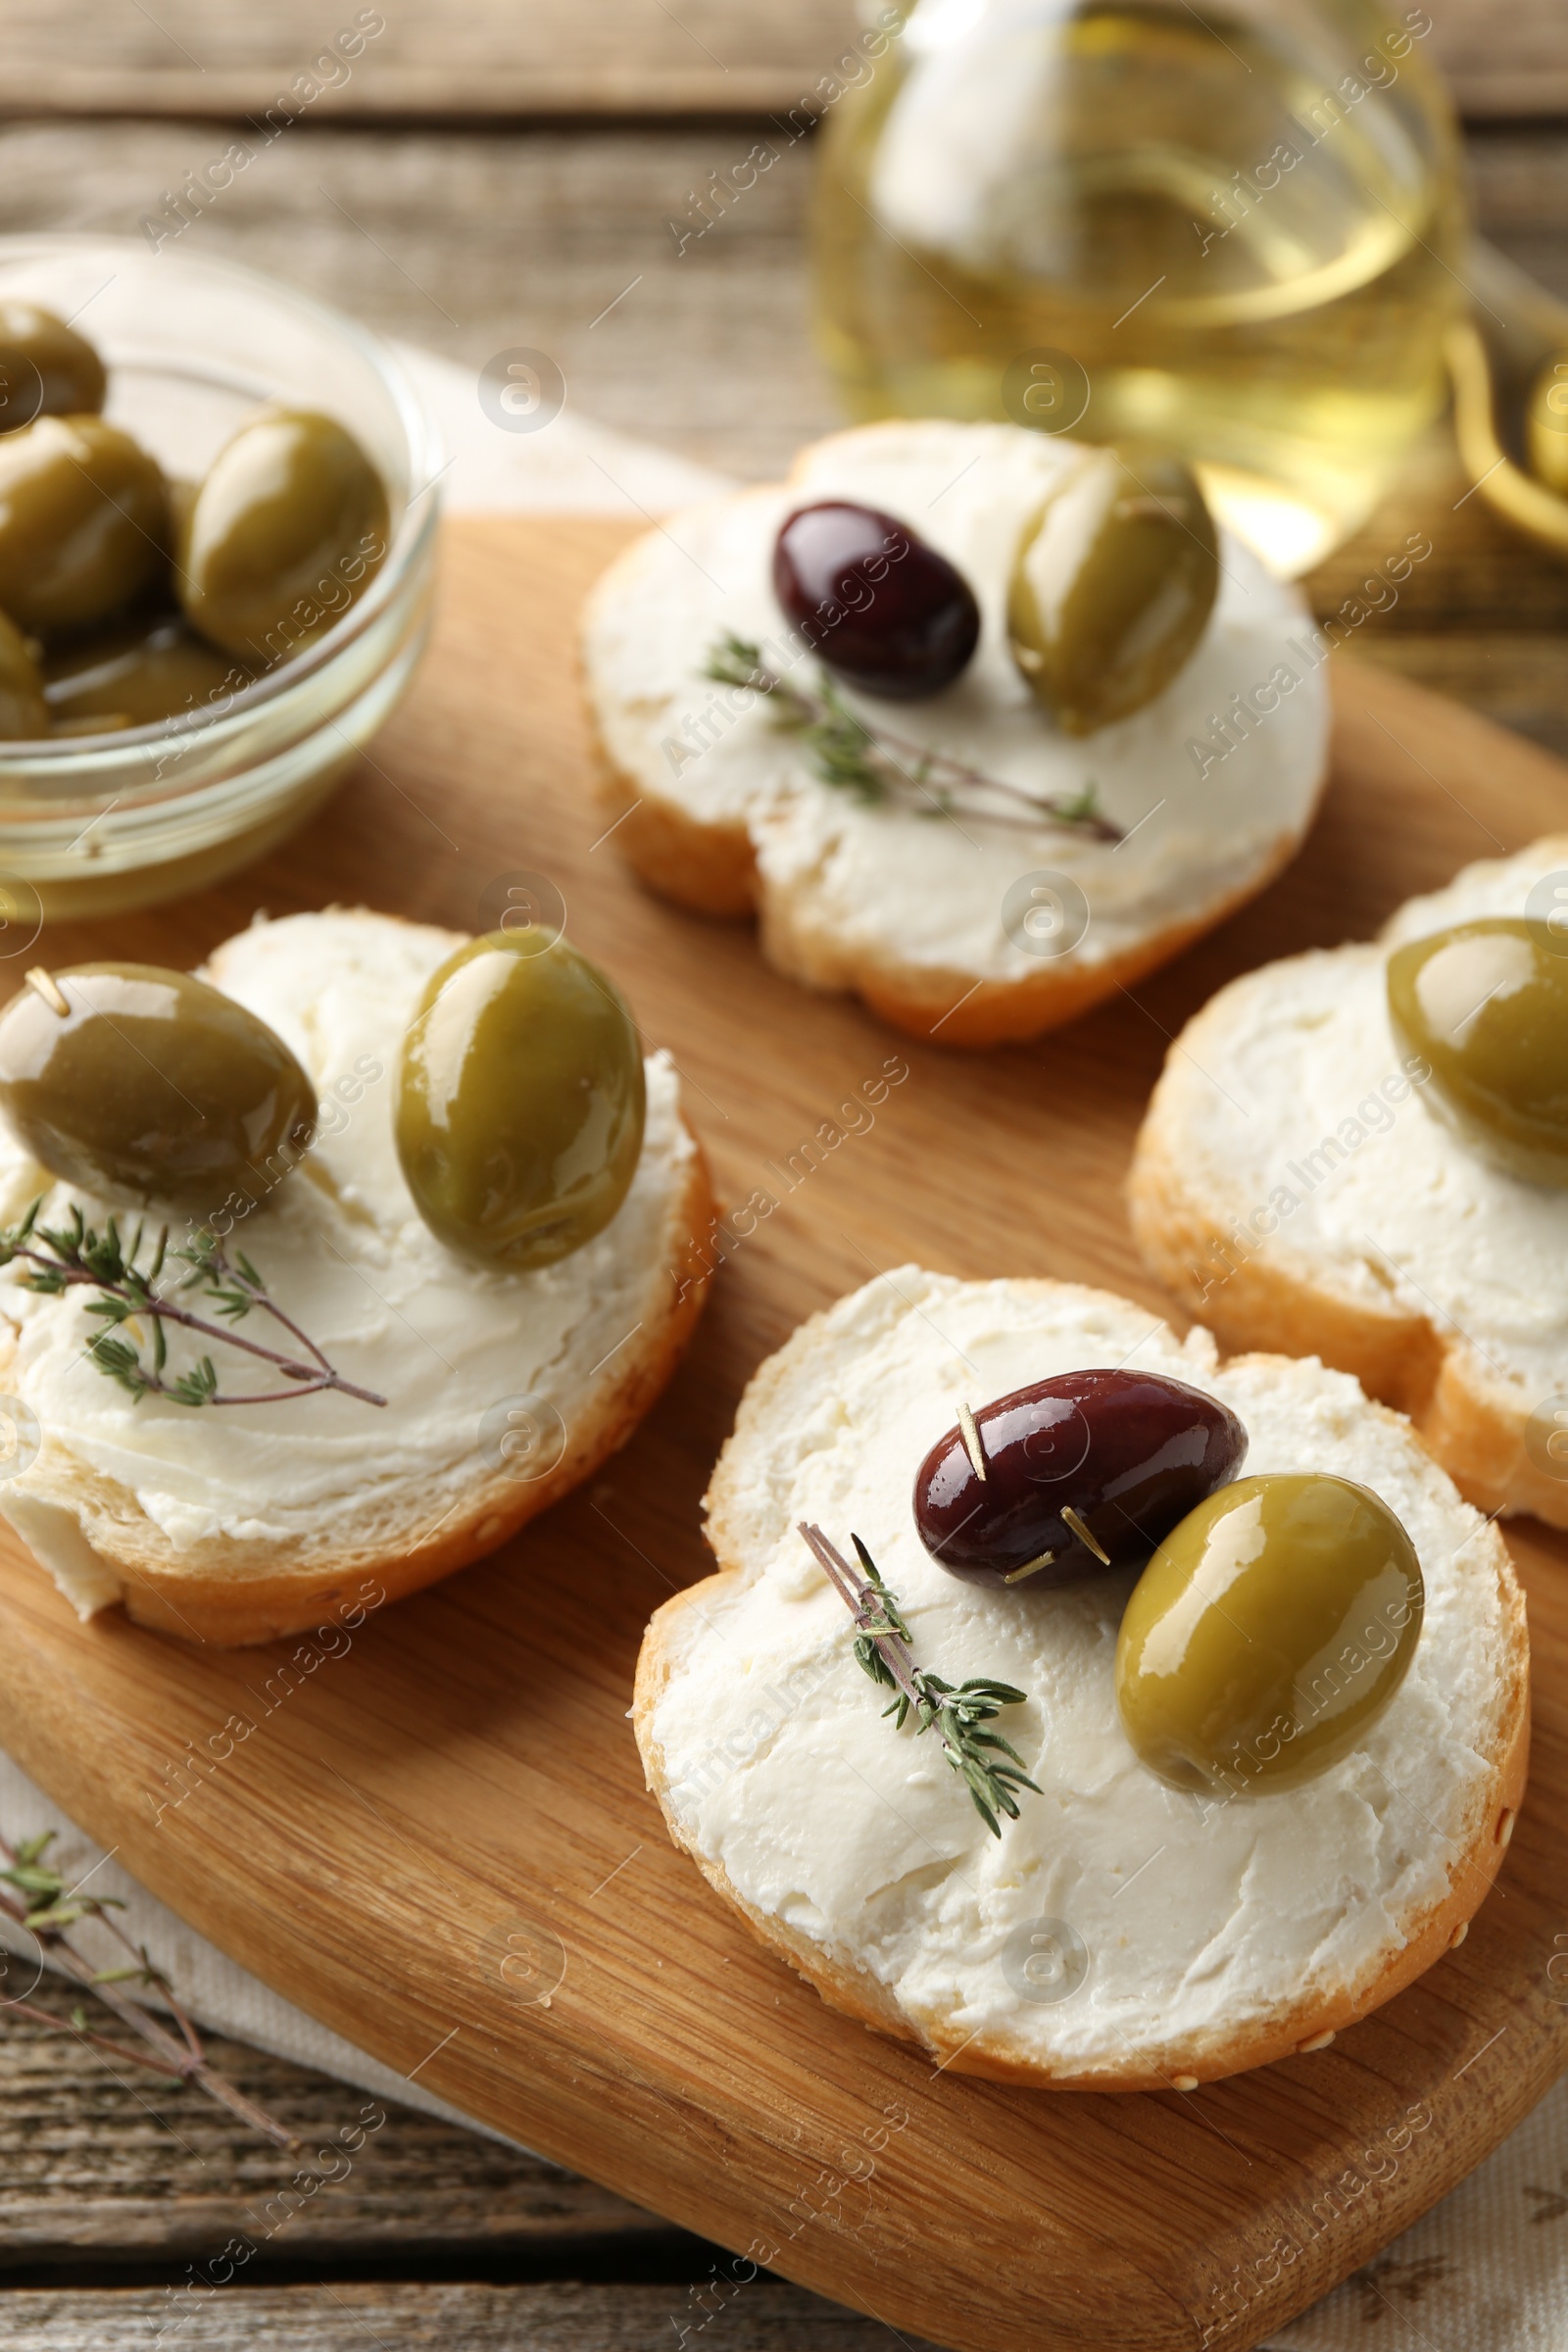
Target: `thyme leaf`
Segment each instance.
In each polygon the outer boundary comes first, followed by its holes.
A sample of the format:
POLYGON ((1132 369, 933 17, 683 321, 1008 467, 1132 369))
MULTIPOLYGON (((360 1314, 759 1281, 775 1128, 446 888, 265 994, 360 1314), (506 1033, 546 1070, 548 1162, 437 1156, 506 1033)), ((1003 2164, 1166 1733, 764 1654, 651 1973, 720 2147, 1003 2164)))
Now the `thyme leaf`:
POLYGON ((71 1890, 46 1859, 53 1831, 12 1846, 0 1836, 0 1882, 17 1892, 0 1892, 0 1913, 32 1934, 55 1967, 95 1997, 136 2040, 120 2040, 94 2029, 85 2004, 74 2005, 68 2021, 25 1995, 6 2003, 11 2014, 48 2032, 72 2034, 94 2048, 175 2082, 189 2082, 281 2150, 298 2153, 296 2136, 210 2066, 204 2046, 164 1972, 152 1961, 145 1945, 135 1946, 111 1914, 125 1907, 118 1898, 88 1894, 80 1887, 71 1890), (69 1939, 69 1930, 86 1918, 98 1921, 129 1956, 130 1964, 96 1970, 69 1939), (119 1988, 131 1984, 161 1999, 172 2021, 175 2032, 119 1988))
POLYGON ((102 1321, 85 1348, 96 1368, 134 1396, 160 1396, 186 1407, 265 1403, 331 1389, 380 1407, 386 1398, 342 1378, 318 1348, 270 1298, 261 1275, 241 1252, 231 1258, 212 1229, 199 1230, 189 1245, 170 1250, 168 1227, 161 1228, 143 1264, 144 1226, 139 1223, 127 1245, 112 1215, 101 1234, 87 1225, 79 1204, 71 1203, 66 1224, 47 1228, 36 1223, 42 1201, 34 1201, 18 1227, 0 1231, 0 1267, 24 1260, 23 1287, 48 1297, 86 1287, 95 1293, 84 1311, 102 1321), (168 1378, 167 1325, 178 1326, 266 1362, 291 1386, 264 1392, 224 1392, 212 1356, 207 1353, 173 1378, 168 1378), (227 1327, 255 1310, 266 1312, 301 1345, 308 1360, 268 1347, 227 1327), (218 1323, 176 1302, 169 1291, 198 1293, 225 1321, 218 1323), (158 1287, 171 1260, 190 1269, 179 1280, 158 1287), (151 1361, 142 1352, 143 1325, 151 1336, 151 1361))
POLYGON ((872 1682, 895 1693, 884 1712, 900 1731, 913 1713, 917 1736, 934 1729, 948 1763, 965 1785, 977 1812, 995 1837, 1002 1836, 999 1815, 1018 1818, 1017 1788, 1040 1792, 1015 1748, 999 1733, 986 1729, 1005 1707, 1026 1702, 1026 1692, 990 1677, 971 1678, 956 1687, 913 1662, 911 1636, 895 1594, 887 1587, 859 1536, 851 1537, 860 1568, 858 1575, 819 1528, 802 1521, 798 1530, 853 1615, 858 1630, 854 1646, 857 1660, 872 1682))
POLYGON ((868 724, 851 710, 825 668, 818 665, 814 687, 800 687, 766 662, 760 644, 727 632, 710 648, 701 674, 720 684, 753 692, 770 702, 774 725, 799 738, 819 780, 867 805, 885 804, 929 816, 961 815, 979 822, 1045 824, 1114 844, 1122 831, 1099 811, 1097 786, 1091 781, 1073 796, 1038 796, 915 740, 868 724))

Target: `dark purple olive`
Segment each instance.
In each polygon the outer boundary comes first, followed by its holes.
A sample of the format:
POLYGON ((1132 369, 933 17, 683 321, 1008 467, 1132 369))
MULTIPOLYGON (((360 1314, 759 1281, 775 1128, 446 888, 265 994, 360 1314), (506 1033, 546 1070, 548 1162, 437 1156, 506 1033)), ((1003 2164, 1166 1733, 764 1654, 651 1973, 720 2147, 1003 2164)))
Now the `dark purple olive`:
POLYGON ((875 695, 906 701, 935 695, 958 676, 974 652, 981 625, 976 597, 956 567, 895 517, 849 502, 826 501, 798 510, 781 525, 774 551, 773 583, 780 607, 822 661, 852 683, 875 695))
POLYGON ((1086 1370, 1053 1377, 1000 1398, 940 1438, 920 1467, 913 1492, 916 1526, 927 1550, 955 1575, 975 1583, 1054 1586, 1147 1558, 1190 1511, 1238 1473, 1247 1451, 1247 1434, 1240 1420, 1215 1398, 1174 1379, 1129 1370, 1086 1370), (971 1445, 986 1467, 983 1479, 974 1466, 971 1445))

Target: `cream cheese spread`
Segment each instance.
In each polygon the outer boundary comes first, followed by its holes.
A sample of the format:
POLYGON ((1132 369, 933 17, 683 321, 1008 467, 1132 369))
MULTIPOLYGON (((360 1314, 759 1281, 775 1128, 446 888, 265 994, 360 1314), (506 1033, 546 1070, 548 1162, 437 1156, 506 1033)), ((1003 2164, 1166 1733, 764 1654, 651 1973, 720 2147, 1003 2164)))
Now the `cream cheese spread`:
MULTIPOLYGON (((77 1526, 90 1542, 98 1509, 154 1522, 178 1556, 215 1543, 245 1546, 323 1552, 387 1537, 405 1547, 438 1525, 511 1458, 525 1476, 548 1473, 575 1428, 601 1411, 618 1381, 618 1351, 644 1322, 664 1314, 694 1146, 680 1116, 676 1073, 663 1054, 649 1058, 646 1141, 630 1193, 611 1224, 582 1250, 543 1271, 504 1275, 458 1259, 423 1225, 402 1177, 392 1137, 396 1075, 404 1033, 430 974, 462 942, 462 936, 363 911, 332 911, 259 922, 219 949, 204 975, 270 1024, 299 1057, 321 1099, 317 1142, 303 1162, 232 1233, 277 1298, 346 1378, 387 1396, 384 1410, 329 1392, 266 1406, 193 1409, 128 1393, 99 1372, 83 1351, 94 1325, 78 1292, 60 1298, 27 1293, 16 1265, 0 1277, 0 1316, 16 1337, 3 1380, 39 1424, 38 1458, 0 1492, 0 1506, 85 1615, 120 1595, 114 1567, 72 1539, 77 1526), (516 1404, 512 1454, 485 1451, 485 1415, 516 1404)), ((100 1229, 109 1209, 51 1179, 0 1128, 0 1221, 13 1224, 41 1191, 43 1223, 58 1222, 72 1198, 100 1229)), ((276 1386, 267 1367, 215 1346, 224 1388, 276 1386)), ((291 1344, 256 1312, 240 1329, 268 1344, 291 1344)), ((171 1339, 172 1372, 211 1345, 171 1339)))
POLYGON ((623 558, 591 605, 583 642, 589 683, 606 747, 618 770, 706 824, 746 824, 755 842, 765 927, 784 943, 788 967, 824 986, 843 985, 866 956, 1016 981, 1040 970, 1039 956, 1004 916, 1008 889, 1025 873, 1064 874, 1088 900, 1088 930, 1056 962, 1095 965, 1227 900, 1306 829, 1325 769, 1328 718, 1321 651, 1298 594, 1273 579, 1238 541, 1222 539, 1222 583, 1207 631, 1183 670, 1148 708, 1085 739, 1065 735, 1033 700, 1009 654, 1004 623, 1008 578, 1020 537, 1047 498, 1083 460, 1078 446, 1007 425, 917 421, 838 435, 808 450, 789 484, 742 492, 681 514, 623 558), (795 654, 769 581, 777 526, 798 505, 833 496, 883 510, 910 526, 964 572, 982 611, 977 654, 956 684, 930 700, 892 704, 844 688, 844 700, 868 722, 956 757, 1038 797, 1076 797, 1089 786, 1125 838, 1114 845, 1038 822, 977 823, 964 814, 870 808, 815 778, 801 743, 775 726, 763 698, 704 677, 709 653, 726 632, 762 643, 777 666, 795 654))
POLYGON ((1498 1730, 1502 1610, 1479 1519, 1401 1425, 1317 1362, 1253 1361, 1220 1371, 1206 1332, 1182 1342, 1129 1303, 1058 1284, 961 1283, 906 1267, 867 1286, 791 1341, 801 1373, 740 1420, 710 1497, 721 1544, 746 1564, 680 1619, 675 1663, 651 1721, 683 1839, 725 1872, 743 1899, 877 1980, 929 2041, 947 2051, 979 2035, 987 2051, 1070 2076, 1150 2059, 1172 2070, 1245 2029, 1373 1975, 1447 1886, 1447 1874, 1475 1831, 1498 1730), (1222 1397, 1249 1429, 1245 1472, 1327 1470, 1374 1488, 1410 1531, 1427 1584, 1425 1626, 1407 1678, 1358 1749, 1303 1788, 1214 1802, 1169 1789, 1139 1761, 1119 1727, 1112 1659, 1130 1571, 1053 1592, 977 1589, 945 1573, 918 1542, 910 1501, 917 1464, 957 1411, 1057 1371, 1126 1363, 1178 1377, 1222 1397), (1000 1720, 1040 1788, 993 1840, 929 1735, 895 1732, 853 1655, 850 1617, 795 1530, 814 1520, 845 1549, 858 1532, 904 1608, 917 1660, 951 1680, 996 1676, 1029 1694, 1000 1720))
POLYGON ((1387 1016, 1387 949, 1478 915, 1523 915, 1531 889, 1550 873, 1567 870, 1534 851, 1466 868, 1445 891, 1407 903, 1379 946, 1355 946, 1283 961, 1234 984, 1234 1014, 1225 1029, 1224 1090, 1205 1091, 1203 1117, 1187 1120, 1183 1146, 1196 1183, 1230 1202, 1254 1250, 1304 1252, 1319 1279, 1331 1267, 1336 1287, 1382 1310, 1391 1303, 1471 1343, 1487 1366, 1541 1398, 1568 1386, 1568 1191, 1535 1185, 1492 1166, 1426 1107, 1419 1083, 1411 1085, 1387 1016))

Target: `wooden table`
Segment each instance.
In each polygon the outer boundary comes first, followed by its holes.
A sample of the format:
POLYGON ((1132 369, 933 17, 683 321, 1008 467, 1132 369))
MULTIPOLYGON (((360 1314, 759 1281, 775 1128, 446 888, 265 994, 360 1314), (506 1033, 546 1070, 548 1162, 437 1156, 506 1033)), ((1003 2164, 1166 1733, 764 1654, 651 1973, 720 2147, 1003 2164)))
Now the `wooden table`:
MULTIPOLYGON (((401 11, 354 73, 186 233, 191 248, 226 254, 293 278, 370 321, 474 367, 522 338, 555 354, 580 412, 743 474, 764 476, 836 415, 806 335, 808 154, 798 149, 710 235, 679 257, 665 224, 709 172, 744 154, 766 115, 807 88, 849 12, 831 0, 780 12, 751 0, 609 0, 580 14, 495 0, 458 12, 429 1, 401 11)), ((599 2352, 706 2338, 729 2352, 862 2352, 890 2332, 790 2287, 759 2280, 726 2297, 724 2255, 570 2175, 397 2109, 345 2180, 303 2205, 232 2292, 209 2297, 183 2340, 217 2352, 542 2348, 599 2352)), ((148 2352, 171 2322, 170 2289, 286 2182, 294 2167, 197 2095, 115 2071, 74 2040, 8 2019, 0 2029, 0 2330, 9 2352, 148 2352)), ((262 108, 322 41, 321 13, 298 0, 262 12, 237 0, 89 0, 66 13, 47 0, 0 0, 0 227, 128 231, 229 135, 223 117, 262 108)), ((1568 754, 1568 574, 1511 541, 1459 476, 1445 435, 1435 434, 1390 506, 1309 584, 1325 615, 1417 525, 1435 544, 1397 605, 1357 631, 1356 648, 1568 754)), ((1486 233, 1568 299, 1568 42, 1557 0, 1448 4, 1436 32, 1465 106, 1477 209, 1486 233)), ((303 2135, 328 2134, 359 2110, 359 2093, 248 2050, 218 2044, 217 2063, 303 2135)))

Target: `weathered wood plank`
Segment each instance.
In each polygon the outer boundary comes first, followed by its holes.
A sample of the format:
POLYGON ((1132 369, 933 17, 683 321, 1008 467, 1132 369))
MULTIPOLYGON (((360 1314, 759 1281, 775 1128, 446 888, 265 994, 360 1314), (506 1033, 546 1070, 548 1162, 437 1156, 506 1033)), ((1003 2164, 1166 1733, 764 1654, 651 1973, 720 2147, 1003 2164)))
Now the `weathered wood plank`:
POLYGON ((1362 530, 1303 583, 1317 616, 1348 626, 1353 653, 1466 705, 1564 757, 1568 755, 1568 666, 1562 648, 1568 625, 1568 568, 1512 533, 1466 480, 1446 427, 1421 447, 1398 486, 1362 530), (1390 559, 1424 541, 1432 551, 1399 581, 1389 571, 1390 559))
POLYGON ((319 114, 442 116, 735 114, 787 107, 807 91, 856 27, 849 0, 795 0, 784 10, 754 0, 686 0, 674 11, 654 0, 598 0, 592 9, 561 8, 543 0, 473 0, 458 11, 432 0, 387 11, 341 0, 334 16, 314 0, 274 0, 263 11, 244 0, 165 0, 154 15, 114 0, 93 0, 68 18, 49 0, 13 0, 7 11, 6 111, 214 116, 259 112, 291 90, 319 114))
MULTIPOLYGON (((772 134, 779 158, 728 217, 680 252, 667 221, 686 220, 689 195, 711 171, 731 172, 756 140, 754 130, 714 125, 694 129, 444 133, 299 128, 269 146, 167 251, 220 254, 285 276, 386 332, 405 335, 478 370, 495 353, 522 344, 547 350, 564 371, 570 407, 710 464, 760 476, 782 467, 797 445, 839 420, 831 393, 809 344, 805 221, 810 171, 808 144, 772 134)), ((10 230, 77 228, 134 235, 190 170, 222 153, 231 133, 217 124, 47 122, 0 125, 0 216, 10 230)))
MULTIPOLYGON (((212 2041, 214 2064, 302 2138, 301 2156, 285 2158, 201 2094, 125 2066, 0 2008, 0 2100, 5 2157, 0 2177, 0 2274, 85 2257, 204 2261, 239 2234, 256 2244, 256 2262, 317 2260, 327 2246, 409 2260, 463 2247, 491 2259, 551 2244, 563 2264, 592 2243, 685 2245, 701 2272, 697 2245, 620 2199, 558 2168, 408 2109, 382 2106, 358 2090, 234 2043, 212 2041), (329 2178, 313 2193, 291 2186, 302 2165, 329 2178)), ((33 1997, 61 2017, 69 2017, 74 1996, 46 1983, 33 1997)))
MULTIPOLYGON (((1561 298, 1568 299, 1568 135, 1555 125, 1520 126, 1494 124, 1472 128, 1467 137, 1467 154, 1473 198, 1480 226, 1515 262, 1561 298)), ((1561 17, 1564 44, 1568 47, 1568 11, 1561 17)))
MULTIPOLYGON (((547 350, 564 371, 570 406, 704 462, 759 478, 782 469, 798 445, 839 422, 833 392, 811 347, 807 228, 810 143, 767 133, 778 159, 710 231, 680 249, 668 223, 690 224, 689 198, 714 171, 729 174, 754 142, 754 131, 709 127, 454 132, 301 127, 270 145, 168 250, 220 253, 290 278, 387 332, 409 336, 478 371, 494 353, 523 343, 547 350)), ((212 123, 49 122, 0 124, 0 217, 11 231, 67 228, 134 234, 230 136, 212 123)), ((1490 131, 1469 142, 1483 227, 1568 298, 1568 131, 1490 131)), ((1544 576, 1494 525, 1485 594, 1508 599, 1544 576)), ((1480 593, 1466 531, 1489 522, 1482 502, 1473 500, 1439 545, 1456 549, 1455 593, 1480 593)), ((1450 514, 1463 481, 1431 488, 1438 514, 1450 514)))
POLYGON ((1446 0, 1434 11, 1433 48, 1463 112, 1470 117, 1541 117, 1568 109, 1568 29, 1560 0, 1446 0))
MULTIPOLYGON (((785 10, 755 0, 685 0, 677 12, 655 0, 598 0, 592 9, 564 9, 543 0, 471 0, 460 11, 431 0, 386 12, 341 0, 335 24, 315 0, 275 0, 264 11, 243 0, 164 0, 155 14, 118 0, 87 0, 67 12, 50 0, 9 0, 4 111, 215 116, 261 111, 292 88, 315 113, 362 116, 454 116, 728 114, 784 110, 809 89, 857 32, 853 0, 796 0, 785 10)), ((1568 108, 1568 46, 1558 0, 1447 0, 1434 15, 1432 47, 1465 110, 1473 115, 1529 116, 1568 108)))
POLYGON ((1446 426, 1439 428, 1417 449, 1395 489, 1357 534, 1309 576, 1304 586, 1321 617, 1341 610, 1359 637, 1449 628, 1502 634, 1568 628, 1568 567, 1509 529, 1464 475, 1446 426), (1392 580, 1387 566, 1403 549, 1412 553, 1412 568, 1403 580, 1392 580), (1371 616, 1364 626, 1354 618, 1356 604, 1371 616))
POLYGON ((197 2301, 186 2329, 172 2333, 185 2315, 178 2291, 25 2292, 6 2296, 3 2309, 7 2352, 151 2352, 163 2341, 205 2352, 361 2352, 378 2344, 381 2352, 649 2352, 654 2345, 710 2344, 721 2352, 887 2352, 911 2339, 795 2288, 759 2280, 697 2300, 680 2288, 556 2283, 522 2286, 333 2284, 207 2293, 197 2301))
MULTIPOLYGON (((1393 632, 1361 641, 1357 650, 1368 660, 1459 702, 1568 759, 1568 669, 1561 636, 1518 636, 1501 632, 1393 632)), ((1568 826, 1567 806, 1562 820, 1568 826)))

